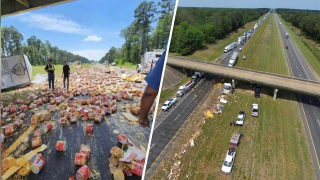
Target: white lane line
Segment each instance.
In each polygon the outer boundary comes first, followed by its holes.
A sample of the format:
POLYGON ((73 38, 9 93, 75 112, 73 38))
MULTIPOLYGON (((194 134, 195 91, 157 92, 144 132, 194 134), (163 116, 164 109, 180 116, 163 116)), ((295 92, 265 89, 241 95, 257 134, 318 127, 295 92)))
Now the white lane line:
POLYGON ((289 42, 294 50, 295 53, 298 59, 304 70, 304 71, 306 74, 308 78, 309 81, 310 79, 303 65, 302 64, 302 63, 299 57, 296 52, 294 47, 290 40, 291 39, 287 39, 289 40, 289 42))
POLYGON ((179 114, 175 120, 174 121, 177 119, 179 119, 177 118, 181 115, 179 114))
POLYGON ((312 103, 311 99, 309 99, 311 104, 312 104, 312 103))
POLYGON ((318 118, 317 120, 320 127, 320 122, 318 118))
MULTIPOLYGON (((172 109, 168 115, 164 118, 162 120, 154 129, 153 131, 168 117, 182 102, 183 101, 193 92, 191 91, 192 92, 188 91, 191 92, 186 95, 185 96, 180 102, 180 103, 176 105, 174 109, 172 109)), ((199 82, 198 83, 198 84, 195 88, 200 84, 201 84, 202 80, 199 82)))
POLYGON ((151 146, 150 151, 152 149, 155 144, 155 143, 151 146))

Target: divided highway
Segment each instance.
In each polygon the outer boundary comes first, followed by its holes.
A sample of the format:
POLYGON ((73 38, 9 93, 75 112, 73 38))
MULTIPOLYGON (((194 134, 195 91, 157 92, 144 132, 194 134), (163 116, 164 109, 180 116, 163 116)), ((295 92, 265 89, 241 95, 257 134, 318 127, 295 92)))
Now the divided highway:
MULTIPOLYGON (((151 175, 156 168, 170 149, 176 138, 181 132, 188 122, 188 118, 192 115, 198 111, 198 107, 202 106, 203 101, 207 98, 208 92, 212 92, 214 85, 212 83, 216 76, 212 75, 208 75, 205 82, 203 79, 195 85, 194 91, 190 91, 181 98, 177 97, 178 101, 175 106, 171 107, 169 111, 158 114, 154 125, 153 134, 152 139, 150 145, 149 156, 148 156, 146 169, 144 177, 145 179, 149 179, 151 175)), ((163 106, 160 103, 159 106, 163 106)))
MULTIPOLYGON (((300 110, 301 115, 303 120, 306 133, 313 160, 313 163, 317 179, 320 179, 320 167, 319 163, 320 151, 320 98, 308 95, 297 93, 297 98, 300 110)), ((289 68, 291 76, 295 77, 315 81, 319 81, 313 74, 308 65, 295 44, 291 38, 285 38, 285 33, 287 32, 284 26, 280 22, 276 14, 276 19, 278 26, 281 35, 284 49, 287 45, 289 49, 285 49, 289 68)))

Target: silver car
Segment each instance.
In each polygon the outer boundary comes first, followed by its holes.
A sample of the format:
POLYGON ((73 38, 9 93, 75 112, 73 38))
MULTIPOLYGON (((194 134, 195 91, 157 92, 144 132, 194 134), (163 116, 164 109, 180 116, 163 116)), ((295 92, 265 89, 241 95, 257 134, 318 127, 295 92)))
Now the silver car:
POLYGON ((246 56, 244 54, 243 57, 244 61, 246 58, 246 56))

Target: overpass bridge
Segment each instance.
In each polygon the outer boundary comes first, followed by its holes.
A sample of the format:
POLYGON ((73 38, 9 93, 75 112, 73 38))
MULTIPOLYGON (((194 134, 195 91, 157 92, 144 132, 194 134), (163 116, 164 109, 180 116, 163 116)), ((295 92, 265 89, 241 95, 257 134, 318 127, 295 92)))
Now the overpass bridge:
POLYGON ((284 89, 292 91, 316 96, 320 97, 320 82, 307 80, 298 78, 293 78, 293 77, 276 74, 254 70, 236 67, 231 67, 219 64, 205 62, 201 60, 191 58, 172 56, 168 56, 167 65, 169 65, 191 70, 205 72, 210 74, 214 74, 225 77, 262 84, 268 86, 275 88, 284 89))
POLYGON ((73 1, 75 0, 1 0, 1 17, 4 17, 20 13, 49 6, 73 1))

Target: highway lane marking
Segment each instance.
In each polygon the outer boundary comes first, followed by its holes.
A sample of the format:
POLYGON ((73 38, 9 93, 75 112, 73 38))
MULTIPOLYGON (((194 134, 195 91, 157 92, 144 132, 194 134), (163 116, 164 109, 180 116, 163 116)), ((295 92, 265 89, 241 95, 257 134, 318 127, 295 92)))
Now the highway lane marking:
MULTIPOLYGON (((194 112, 197 108, 196 107, 184 123, 179 129, 169 142, 159 155, 147 171, 145 172, 144 177, 146 176, 149 171, 153 166, 158 159, 167 147, 175 137, 180 130, 189 119, 194 112)), ((205 97, 205 95, 199 104, 201 104, 203 100, 207 99, 205 97)), ((216 86, 214 85, 213 85, 208 92, 212 91, 212 88, 216 86)))
MULTIPOLYGON (((298 93, 302 109, 303 109, 303 112, 305 117, 309 132, 311 138, 315 153, 319 169, 320 171, 320 166, 316 151, 313 140, 310 129, 308 123, 307 118, 305 114, 304 108, 301 100, 300 94, 298 93)), ((290 61, 289 62, 288 60, 291 71, 292 72, 290 61)), ((292 75, 294 78, 293 72, 292 75)), ((281 35, 281 39, 282 41, 282 37, 281 35)))
POLYGON ((174 121, 177 119, 179 119, 177 118, 181 115, 179 114, 174 121))
MULTIPOLYGON (((153 131, 168 117, 182 102, 183 101, 192 93, 192 91, 188 91, 191 92, 183 98, 180 102, 180 103, 176 105, 174 109, 172 109, 168 115, 164 117, 160 123, 153 129, 153 131)), ((198 83, 195 88, 197 87, 201 84, 202 80, 199 82, 198 83)))
POLYGON ((289 38, 288 40, 289 42, 294 50, 295 53, 298 58, 298 59, 304 70, 308 78, 309 81, 310 79, 303 65, 302 64, 302 63, 294 48, 293 48, 293 44, 291 42, 289 38))
POLYGON ((314 149, 318 164, 319 169, 320 171, 320 166, 316 151, 313 140, 310 129, 308 124, 307 117, 306 117, 302 102, 301 100, 300 93, 298 93, 301 105, 301 106, 303 110, 304 115, 306 120, 309 132, 312 142, 314 149))
POLYGON ((152 149, 155 144, 155 143, 151 146, 150 151, 152 149))

